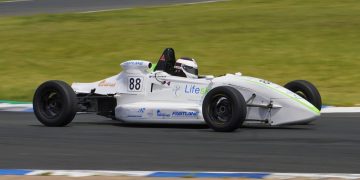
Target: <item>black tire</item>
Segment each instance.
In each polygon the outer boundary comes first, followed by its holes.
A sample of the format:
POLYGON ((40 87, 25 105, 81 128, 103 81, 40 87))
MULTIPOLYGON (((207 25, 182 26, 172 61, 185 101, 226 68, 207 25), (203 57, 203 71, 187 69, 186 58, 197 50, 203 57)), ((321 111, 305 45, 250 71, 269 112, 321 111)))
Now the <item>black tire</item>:
POLYGON ((65 126, 71 122, 76 114, 77 110, 77 100, 76 95, 72 88, 69 85, 62 81, 55 80, 51 80, 43 83, 37 89, 34 95, 33 102, 34 113, 39 121, 46 126, 54 127, 61 126, 65 126))
POLYGON ((292 81, 286 84, 284 87, 293 92, 297 94, 305 99, 312 104, 319 110, 321 110, 322 104, 322 102, 321 97, 319 92, 315 86, 309 82, 304 80, 294 80, 296 81, 292 81))
POLYGON ((246 103, 243 96, 239 91, 234 88, 226 86, 221 86, 213 89, 205 96, 202 107, 203 115, 205 121, 208 125, 211 128, 215 131, 222 132, 231 132, 235 130, 240 127, 243 123, 246 117, 247 111, 246 103))

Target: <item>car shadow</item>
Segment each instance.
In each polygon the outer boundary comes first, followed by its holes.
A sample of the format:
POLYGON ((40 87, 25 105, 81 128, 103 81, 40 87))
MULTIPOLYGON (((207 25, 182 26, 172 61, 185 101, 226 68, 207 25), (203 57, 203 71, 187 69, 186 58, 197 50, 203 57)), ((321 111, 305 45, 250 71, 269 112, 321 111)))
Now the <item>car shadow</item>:
MULTIPOLYGON (((106 120, 102 121, 87 121, 73 122, 66 127, 70 127, 80 125, 84 125, 105 126, 115 126, 119 127, 136 128, 153 128, 184 129, 207 129, 212 130, 205 124, 169 124, 163 123, 159 124, 149 123, 124 123, 120 121, 110 120, 106 120)), ((288 129, 295 130, 308 130, 312 129, 313 126, 314 128, 314 124, 309 124, 307 125, 296 125, 278 126, 256 125, 245 125, 239 128, 240 129, 265 129, 272 130, 270 129, 279 130, 290 130, 288 129)), ((37 125, 32 124, 28 126, 39 127, 47 127, 41 124, 35 124, 37 125)))
POLYGON ((314 126, 312 125, 300 125, 284 126, 267 126, 251 125, 247 125, 240 128, 247 129, 269 129, 282 130, 280 129, 287 130, 291 129, 294 130, 308 130, 312 128, 309 128, 314 126))
MULTIPOLYGON (((150 123, 125 123, 117 121, 107 121, 103 122, 74 122, 69 126, 75 125, 79 125, 83 124, 90 125, 97 125, 108 126, 108 125, 121 127, 136 128, 167 128, 172 129, 170 128, 179 129, 211 129, 205 124, 170 124, 162 123, 158 124, 150 123)), ((308 125, 297 125, 277 126, 256 125, 249 125, 243 126, 239 129, 273 129, 280 130, 282 129, 287 130, 291 129, 296 130, 303 130, 312 129, 309 127, 314 127, 313 123, 308 125)))
POLYGON ((73 124, 83 124, 102 125, 109 125, 121 127, 138 128, 166 128, 185 129, 208 129, 208 126, 204 124, 163 124, 145 123, 131 123, 113 122, 76 122, 73 124))

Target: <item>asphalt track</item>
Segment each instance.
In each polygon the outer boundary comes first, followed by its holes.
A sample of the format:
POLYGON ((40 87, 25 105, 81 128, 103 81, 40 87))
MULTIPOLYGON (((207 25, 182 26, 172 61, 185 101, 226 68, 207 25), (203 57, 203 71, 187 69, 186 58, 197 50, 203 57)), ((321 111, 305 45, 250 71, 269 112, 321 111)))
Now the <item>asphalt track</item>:
POLYGON ((184 125, 124 125, 119 122, 88 114, 78 115, 69 127, 44 127, 36 119, 32 113, 22 113, 0 112, 0 169, 9 168, 42 169, 75 169, 118 170, 162 170, 221 171, 257 171, 280 172, 304 172, 343 173, 360 173, 360 114, 343 114, 323 115, 320 120, 311 125, 279 128, 263 128, 249 127, 240 129, 234 133, 216 133, 204 126, 184 125))
POLYGON ((183 3, 203 2, 207 0, 20 0, 16 1, 11 2, 0 2, 0 16, 24 15, 45 14, 63 13, 70 12, 80 12, 93 11, 113 9, 130 8, 136 7, 153 6, 165 5, 183 3))

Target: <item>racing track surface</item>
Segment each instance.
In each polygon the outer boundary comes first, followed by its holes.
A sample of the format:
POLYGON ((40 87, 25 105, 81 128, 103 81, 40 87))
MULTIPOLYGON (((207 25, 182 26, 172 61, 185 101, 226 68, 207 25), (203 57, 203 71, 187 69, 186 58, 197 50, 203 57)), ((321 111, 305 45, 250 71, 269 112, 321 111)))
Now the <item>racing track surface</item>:
POLYGON ((85 169, 108 170, 165 170, 218 171, 256 171, 289 172, 360 173, 360 114, 343 114, 323 115, 321 119, 312 125, 283 128, 243 128, 234 133, 216 133, 204 126, 166 125, 123 125, 119 122, 105 119, 101 117, 89 114, 78 115, 72 124, 68 127, 44 127, 37 121, 32 113, 20 113, 0 112, 0 168, 53 169, 85 169))
POLYGON ((44 14, 60 13, 71 12, 77 12, 92 11, 113 9, 126 8, 164 5, 181 3, 200 2, 207 0, 17 0, 19 1, 9 0, 15 2, 0 2, 0 15, 21 15, 44 14))

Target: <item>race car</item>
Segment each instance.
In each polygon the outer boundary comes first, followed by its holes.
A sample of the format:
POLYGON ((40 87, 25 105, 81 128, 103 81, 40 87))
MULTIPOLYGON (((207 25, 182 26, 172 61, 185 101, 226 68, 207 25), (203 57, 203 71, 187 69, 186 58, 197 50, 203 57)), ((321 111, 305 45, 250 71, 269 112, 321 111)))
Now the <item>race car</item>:
POLYGON ((33 100, 34 113, 39 121, 46 126, 66 126, 73 120, 77 112, 90 112, 127 123, 176 123, 198 124, 205 123, 215 131, 230 132, 248 124, 258 124, 266 126, 276 126, 296 124, 305 124, 315 120, 319 117, 322 104, 319 92, 315 86, 306 80, 297 80, 289 82, 284 87, 266 80, 245 76, 240 73, 228 74, 217 77, 210 75, 202 76, 198 75, 197 65, 192 58, 183 58, 177 61, 175 57, 175 51, 171 48, 166 48, 156 65, 144 60, 131 60, 120 63, 123 71, 118 74, 99 81, 88 83, 74 83, 70 86, 63 81, 55 80, 46 81, 37 88, 33 100))

